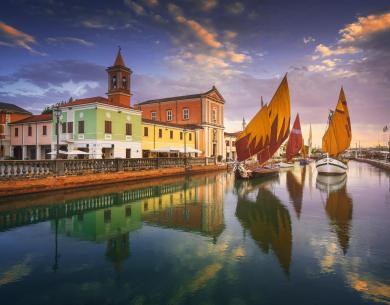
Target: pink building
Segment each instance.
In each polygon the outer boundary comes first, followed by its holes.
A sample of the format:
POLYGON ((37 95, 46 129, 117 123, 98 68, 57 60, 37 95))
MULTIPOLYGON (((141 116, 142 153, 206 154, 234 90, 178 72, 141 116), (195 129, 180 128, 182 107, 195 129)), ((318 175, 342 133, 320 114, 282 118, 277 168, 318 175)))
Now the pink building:
POLYGON ((16 159, 21 160, 35 160, 48 159, 52 158, 47 154, 51 151, 52 139, 52 114, 44 114, 42 115, 33 115, 27 118, 11 123, 10 128, 11 141, 10 146, 10 155, 16 159))

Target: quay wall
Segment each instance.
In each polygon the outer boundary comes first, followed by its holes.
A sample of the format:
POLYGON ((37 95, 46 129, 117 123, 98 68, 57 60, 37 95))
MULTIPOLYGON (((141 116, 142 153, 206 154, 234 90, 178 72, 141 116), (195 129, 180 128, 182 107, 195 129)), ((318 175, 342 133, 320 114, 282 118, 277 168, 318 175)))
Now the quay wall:
POLYGON ((380 168, 385 170, 390 171, 390 162, 383 161, 379 160, 368 159, 364 158, 356 158, 352 160, 363 162, 364 162, 380 168))
POLYGON ((144 170, 130 171, 106 172, 67 176, 50 176, 32 179, 21 179, 17 180, 9 179, 0 182, 0 197, 6 197, 27 194, 45 192, 75 188, 79 188, 124 182, 130 182, 139 184, 141 181, 145 181, 152 179, 169 177, 173 176, 188 175, 214 171, 227 170, 227 165, 212 164, 196 165, 189 167, 175 167, 157 168, 144 170))

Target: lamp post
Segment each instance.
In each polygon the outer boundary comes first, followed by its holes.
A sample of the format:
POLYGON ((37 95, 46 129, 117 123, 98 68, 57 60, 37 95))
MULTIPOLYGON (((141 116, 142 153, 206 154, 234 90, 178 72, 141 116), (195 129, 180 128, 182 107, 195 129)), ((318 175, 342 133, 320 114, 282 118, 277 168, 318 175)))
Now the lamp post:
POLYGON ((59 159, 59 120, 62 113, 62 111, 59 107, 59 105, 57 105, 53 110, 54 114, 56 117, 56 132, 57 136, 56 141, 57 139, 56 154, 56 159, 59 159))
POLYGON ((185 156, 184 157, 184 163, 186 168, 187 164, 187 159, 186 159, 187 157, 186 152, 187 154, 186 145, 186 133, 187 131, 185 127, 184 129, 184 152, 185 156))

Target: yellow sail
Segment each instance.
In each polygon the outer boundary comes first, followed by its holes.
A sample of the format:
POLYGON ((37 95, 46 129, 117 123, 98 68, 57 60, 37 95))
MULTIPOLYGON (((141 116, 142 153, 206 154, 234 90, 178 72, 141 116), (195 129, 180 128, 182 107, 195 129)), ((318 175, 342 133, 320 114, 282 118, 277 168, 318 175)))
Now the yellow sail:
POLYGON ((342 87, 341 89, 338 102, 335 111, 333 112, 329 121, 329 126, 322 139, 322 150, 327 153, 331 156, 336 156, 346 150, 350 145, 352 136, 350 118, 346 100, 343 89, 342 87))

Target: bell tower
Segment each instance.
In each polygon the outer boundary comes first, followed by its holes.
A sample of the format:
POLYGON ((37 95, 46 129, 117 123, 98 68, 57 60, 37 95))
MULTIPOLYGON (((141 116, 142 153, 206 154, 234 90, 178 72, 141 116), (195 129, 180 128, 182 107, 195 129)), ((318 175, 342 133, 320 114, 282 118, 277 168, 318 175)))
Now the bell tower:
POLYGON ((131 103, 131 96, 130 85, 132 70, 125 66, 121 53, 121 48, 119 47, 116 59, 113 66, 109 67, 106 69, 108 76, 108 99, 109 103, 114 105, 126 107, 130 107, 131 103))

